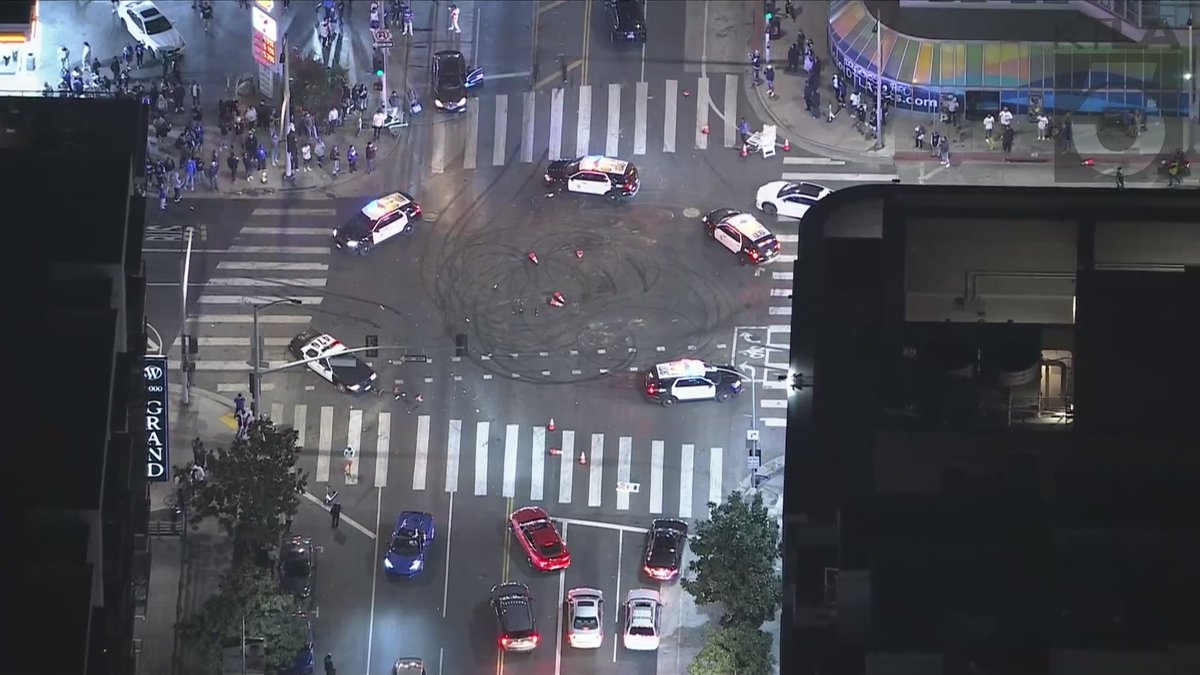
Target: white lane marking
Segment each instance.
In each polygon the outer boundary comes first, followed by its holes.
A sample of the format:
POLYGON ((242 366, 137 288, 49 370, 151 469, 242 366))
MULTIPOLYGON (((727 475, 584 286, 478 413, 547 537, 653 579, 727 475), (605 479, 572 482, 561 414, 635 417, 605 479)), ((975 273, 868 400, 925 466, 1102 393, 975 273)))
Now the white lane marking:
POLYGON ((698 81, 696 94, 697 116, 697 127, 695 131, 695 149, 705 150, 708 146, 708 135, 701 132, 703 128, 708 124, 709 106, 709 77, 701 77, 698 81))
POLYGON ((786 165, 815 165, 838 166, 843 166, 847 163, 845 160, 825 158, 826 157, 784 157, 782 163, 786 165))
POLYGON ((206 286, 255 286, 276 287, 280 286, 314 288, 322 288, 326 286, 326 281, 325 277, 313 278, 265 279, 249 277, 213 277, 206 282, 206 286))
POLYGON ((793 272, 772 272, 772 280, 785 281, 794 281, 793 272))
POLYGON ((764 426, 772 428, 785 428, 787 422, 786 418, 767 418, 765 417, 760 419, 764 426))
MULTIPOLYGON (((620 483, 630 483, 632 444, 632 438, 623 436, 619 438, 617 480, 620 483)), ((618 490, 616 498, 617 509, 621 511, 625 511, 629 509, 630 494, 629 490, 618 490)))
POLYGON ((781 243, 799 243, 799 234, 776 234, 776 239, 781 243))
POLYGON ((507 131, 508 124, 507 120, 508 102, 508 94, 500 94, 495 97, 496 106, 494 124, 493 147, 493 166, 502 166, 505 162, 507 131))
POLYGON ((333 406, 322 406, 320 413, 320 421, 317 462, 315 480, 324 483, 329 482, 331 450, 332 450, 333 420, 334 410, 333 406))
POLYGON ((650 502, 649 513, 654 514, 661 514, 663 507, 663 486, 664 442, 660 440, 652 441, 650 484, 650 502))
POLYGON ((769 307, 769 315, 778 316, 790 316, 792 313, 792 306, 779 306, 777 307, 769 307))
POLYGON ((531 487, 530 500, 535 501, 541 501, 544 497, 545 446, 546 436, 546 428, 538 426, 533 428, 532 441, 531 474, 531 487))
POLYGON ((677 113, 678 81, 673 79, 666 80, 665 97, 664 134, 664 144, 663 151, 669 153, 675 153, 677 130, 677 113))
MULTIPOLYGON (((568 518, 554 518, 559 522, 574 526, 591 527, 601 529, 606 529, 615 531, 645 534, 650 530, 646 528, 596 521, 568 518)), ((613 603, 618 605, 618 611, 620 611, 619 603, 613 603)))
POLYGON ((447 135, 446 122, 435 117, 432 122, 432 128, 431 170, 433 174, 442 174, 445 170, 446 145, 447 135))
MULTIPOLYGON (((196 342, 199 347, 211 346, 216 347, 245 346, 250 346, 250 337, 196 337, 196 342)), ((266 337, 262 339, 265 347, 285 347, 291 342, 291 338, 280 338, 266 337)), ((178 349, 180 346, 180 339, 176 338, 170 349, 178 349)))
POLYGON ((782 180, 793 181, 813 181, 822 182, 826 181, 849 182, 891 182, 899 178, 897 174, 875 173, 790 173, 786 172, 781 175, 782 180))
POLYGON ((788 384, 783 381, 769 380, 769 379, 760 383, 763 389, 768 390, 785 390, 788 388, 788 384))
MULTIPOLYGON (((204 294, 196 301, 200 304, 245 305, 265 304, 278 299, 278 295, 269 296, 265 295, 256 296, 238 295, 220 295, 204 294)), ((323 299, 321 296, 288 296, 297 300, 303 305, 320 305, 323 299)))
POLYGON ((554 161, 562 158, 561 154, 564 90, 559 87, 551 91, 551 112, 548 143, 548 160, 554 161))
POLYGON ((430 415, 420 415, 418 419, 416 444, 415 445, 414 469, 411 488, 415 491, 422 491, 426 489, 430 423, 430 415))
POLYGON ((293 428, 297 433, 297 438, 296 442, 299 447, 304 448, 306 444, 307 404, 296 404, 294 410, 294 421, 293 428))
POLYGON ((565 429, 562 433, 562 443, 560 461, 559 490, 558 503, 567 504, 572 500, 573 476, 573 454, 575 438, 575 431, 565 429))
POLYGON ((448 426, 447 451, 447 466, 445 484, 446 492, 453 493, 458 490, 461 436, 462 420, 450 419, 448 426))
POLYGON ((331 229, 327 227, 260 227, 248 226, 242 228, 238 234, 255 236, 270 235, 299 236, 310 236, 331 237, 331 229))
MULTIPOLYGON (((199 360, 192 362, 196 370, 210 372, 216 371, 237 372, 250 372, 251 368, 250 364, 244 361, 227 361, 205 360, 199 360)), ((269 370, 284 366, 289 362, 285 361, 266 361, 269 370)))
POLYGON ((694 476, 694 444, 683 444, 682 449, 680 471, 679 514, 680 518, 692 518, 692 487, 694 476))
POLYGON ((736 130, 738 79, 737 75, 731 74, 725 74, 725 83, 723 117, 723 147, 732 148, 739 144, 736 130))
POLYGON ((604 434, 591 434, 591 449, 589 458, 589 482, 588 507, 600 507, 602 503, 602 479, 603 469, 602 465, 603 457, 604 434))
MULTIPOLYGON (((217 270, 260 270, 283 271, 327 271, 329 266, 325 263, 290 262, 254 261, 220 261, 217 266, 217 270)), ((321 228, 326 236, 331 236, 331 228, 321 228)))
POLYGON ((535 106, 535 92, 526 92, 524 96, 523 107, 523 131, 521 149, 521 162, 526 163, 532 163, 534 155, 535 106))
POLYGON ((337 216, 336 209, 330 208, 294 208, 296 207, 282 208, 256 207, 252 213, 252 216, 337 216))
POLYGON ((709 492, 708 501, 716 504, 720 504, 722 500, 723 454, 723 448, 719 447, 712 447, 710 451, 709 474, 709 492))
MULTIPOLYGON (((372 540, 376 540, 376 534, 366 527, 346 515, 340 516, 340 522, 348 525, 365 536, 372 540)), ((330 509, 324 504, 323 499, 305 491, 303 494, 304 498, 326 511, 330 509)))
POLYGON ((474 490, 475 496, 483 496, 487 495, 488 461, 488 448, 490 428, 490 423, 486 421, 477 422, 475 457, 474 490))
MULTIPOLYGON (((225 323, 240 323, 248 324, 253 322, 252 314, 236 315, 201 315, 189 317, 189 321, 196 323, 216 324, 225 323)), ((305 324, 311 322, 311 315, 272 314, 260 313, 258 320, 260 324, 305 324)))
POLYGON ((576 157, 589 155, 591 113, 592 85, 581 85, 579 89, 579 100, 576 141, 576 157))
POLYGON ((792 295, 793 290, 784 288, 778 288, 774 289, 770 289, 770 297, 781 297, 786 298, 792 295))
POLYGON ((228 253, 247 254, 285 254, 308 255, 329 255, 331 252, 331 246, 247 246, 235 245, 228 248, 228 253))
POLYGON ((386 487, 390 455, 391 412, 379 412, 378 421, 374 486, 378 488, 386 487))
POLYGON ((608 103, 607 130, 605 150, 606 156, 615 157, 619 154, 620 116, 620 95, 621 87, 619 83, 610 83, 608 89, 608 103))
POLYGON ((787 409, 787 401, 784 399, 761 399, 760 404, 762 408, 775 409, 787 409))
POLYGON ((640 81, 635 84, 635 122, 633 155, 646 155, 647 129, 648 82, 640 81))
POLYGON ((797 260, 798 256, 790 254, 781 254, 771 261, 774 264, 789 264, 793 263, 797 260))
MULTIPOLYGON (((240 383, 219 383, 216 387, 217 393, 228 393, 245 392, 248 385, 244 382, 240 383)), ((275 388, 274 383, 262 383, 259 388, 264 392, 272 392, 275 388)))
POLYGON ((515 490, 519 436, 519 425, 510 424, 506 426, 503 469, 502 497, 511 498, 515 497, 515 490))
POLYGON ((476 168, 477 164, 477 153, 479 118, 479 101, 475 97, 468 100, 466 115, 467 117, 466 121, 467 133, 464 151, 464 161, 463 168, 467 170, 472 170, 476 168))
POLYGON ((349 472, 343 471, 346 485, 357 485, 359 481, 360 467, 363 457, 362 440, 363 410, 351 409, 350 414, 347 438, 347 444, 354 452, 353 458, 349 463, 349 472))
POLYGON ((284 412, 284 406, 280 403, 272 403, 271 406, 270 419, 278 426, 283 426, 284 422, 283 418, 284 412))

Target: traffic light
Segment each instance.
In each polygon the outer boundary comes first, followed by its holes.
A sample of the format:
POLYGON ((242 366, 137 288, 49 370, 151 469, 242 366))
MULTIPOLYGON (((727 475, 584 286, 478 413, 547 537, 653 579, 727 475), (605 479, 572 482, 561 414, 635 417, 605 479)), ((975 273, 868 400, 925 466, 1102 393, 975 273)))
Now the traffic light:
POLYGON ((765 14, 765 21, 768 23, 772 21, 775 15, 775 4, 774 0, 765 0, 764 4, 765 14))
POLYGON ((373 53, 372 59, 373 69, 377 77, 383 77, 385 73, 384 60, 382 55, 378 50, 373 53))

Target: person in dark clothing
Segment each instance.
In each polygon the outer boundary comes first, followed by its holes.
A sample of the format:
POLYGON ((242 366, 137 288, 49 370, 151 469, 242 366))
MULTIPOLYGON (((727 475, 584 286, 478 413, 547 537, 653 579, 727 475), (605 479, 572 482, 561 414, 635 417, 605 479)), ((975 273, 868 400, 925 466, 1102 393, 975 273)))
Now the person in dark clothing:
POLYGON ((335 669, 333 661, 332 653, 327 653, 324 659, 324 668, 326 675, 335 675, 335 669))
POLYGON ((242 161, 246 177, 248 181, 252 180, 252 174, 254 170, 254 156, 248 151, 243 153, 242 161))
POLYGON ((335 502, 330 506, 331 522, 332 529, 337 529, 340 522, 340 516, 342 509, 340 502, 335 502))
POLYGON ((145 51, 145 47, 139 42, 134 48, 134 54, 136 61, 136 65, 138 68, 142 68, 144 59, 145 51))
POLYGON ((237 157, 231 149, 231 151, 227 158, 226 163, 231 173, 231 181, 235 181, 237 178, 237 169, 239 165, 239 162, 237 157))
POLYGON ((1117 189, 1123 189, 1125 186, 1125 178, 1122 167, 1118 166, 1114 175, 1115 183, 1117 189))

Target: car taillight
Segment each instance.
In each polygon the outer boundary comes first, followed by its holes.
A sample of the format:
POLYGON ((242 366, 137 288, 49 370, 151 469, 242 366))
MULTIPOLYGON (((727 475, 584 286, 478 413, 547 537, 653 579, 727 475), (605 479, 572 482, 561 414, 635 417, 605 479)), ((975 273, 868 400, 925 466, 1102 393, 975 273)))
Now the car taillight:
POLYGON ((416 216, 420 216, 422 213, 422 208, 418 205, 414 205, 413 211, 413 215, 416 216))
POLYGON ((658 389, 655 385, 651 384, 646 387, 647 394, 654 395, 658 393, 658 389))
POLYGON ((749 253, 750 257, 754 260, 758 260, 760 256, 758 251, 752 249, 749 253))
POLYGON ((536 646, 538 643, 540 639, 539 635, 535 633, 535 634, 531 635, 530 639, 532 643, 536 646))
POLYGON ((503 648, 508 648, 512 641, 506 636, 501 636, 500 643, 503 648))

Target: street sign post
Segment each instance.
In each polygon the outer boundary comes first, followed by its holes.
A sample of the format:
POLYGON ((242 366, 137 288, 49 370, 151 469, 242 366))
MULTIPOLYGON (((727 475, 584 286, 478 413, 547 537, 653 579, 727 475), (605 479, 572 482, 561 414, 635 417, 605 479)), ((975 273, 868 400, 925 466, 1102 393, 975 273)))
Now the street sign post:
POLYGON ((393 47, 393 40, 391 30, 382 28, 374 31, 373 34, 373 46, 377 49, 389 49, 393 47))

